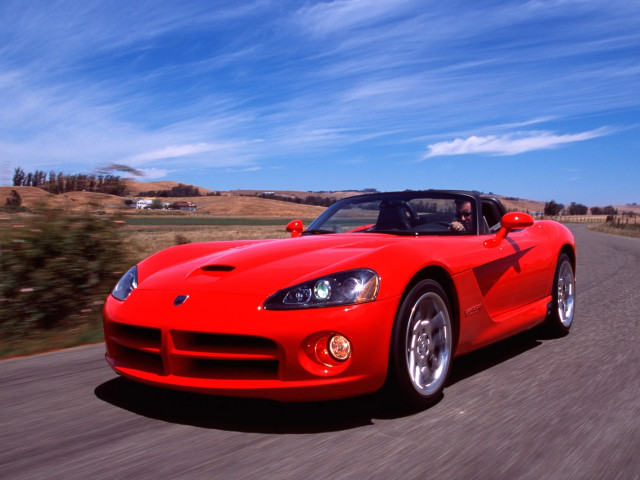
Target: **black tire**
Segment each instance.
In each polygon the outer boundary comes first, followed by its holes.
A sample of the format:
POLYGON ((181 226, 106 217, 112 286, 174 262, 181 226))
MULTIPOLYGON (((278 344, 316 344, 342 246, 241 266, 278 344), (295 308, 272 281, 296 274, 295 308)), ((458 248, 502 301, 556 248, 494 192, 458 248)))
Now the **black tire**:
POLYGON ((401 405, 414 409, 423 409, 440 400, 449 373, 453 356, 453 343, 454 333, 450 302, 444 290, 436 281, 428 279, 419 282, 411 289, 402 302, 397 313, 393 329, 390 348, 389 374, 387 384, 388 394, 400 400, 401 405))
POLYGON ((551 310, 546 320, 545 325, 547 332, 554 336, 563 336, 568 333, 572 325, 575 311, 575 277, 572 263, 569 257, 564 253, 559 256, 554 274, 552 293, 552 299, 551 310))

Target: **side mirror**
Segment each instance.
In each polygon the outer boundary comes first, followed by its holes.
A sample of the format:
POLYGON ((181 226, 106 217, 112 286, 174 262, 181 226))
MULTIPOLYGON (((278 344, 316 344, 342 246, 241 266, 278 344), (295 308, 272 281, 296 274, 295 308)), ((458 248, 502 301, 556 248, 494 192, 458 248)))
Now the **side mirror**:
POLYGON ((494 238, 488 240, 484 242, 485 247, 492 248, 499 246, 502 241, 512 230, 520 229, 528 227, 534 224, 534 221, 532 216, 528 214, 520 212, 511 212, 504 215, 501 220, 501 227, 494 238))
POLYGON ((291 233, 291 237, 293 238, 298 237, 302 234, 303 230, 303 224, 302 220, 294 220, 290 222, 286 225, 286 230, 291 233))
POLYGON ((534 221, 532 216, 526 213, 518 212, 511 212, 506 214, 502 218, 501 223, 501 227, 506 229, 509 231, 517 229, 525 228, 533 225, 534 221))

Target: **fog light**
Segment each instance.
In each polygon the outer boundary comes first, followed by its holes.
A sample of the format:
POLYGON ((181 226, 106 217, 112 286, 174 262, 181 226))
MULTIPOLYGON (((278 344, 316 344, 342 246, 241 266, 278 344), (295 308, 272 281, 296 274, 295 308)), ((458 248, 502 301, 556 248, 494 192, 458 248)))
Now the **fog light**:
POLYGON ((349 340, 345 337, 341 335, 333 335, 329 340, 328 344, 328 348, 331 355, 335 360, 341 361, 345 361, 350 357, 351 353, 351 346, 349 340))

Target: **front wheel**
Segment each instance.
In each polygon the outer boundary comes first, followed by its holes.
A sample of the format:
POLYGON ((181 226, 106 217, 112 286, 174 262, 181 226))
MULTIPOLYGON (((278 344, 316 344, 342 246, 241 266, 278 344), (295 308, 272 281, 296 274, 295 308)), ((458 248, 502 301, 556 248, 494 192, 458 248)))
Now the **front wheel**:
POLYGON ((551 311, 546 321, 546 325, 549 332, 555 335, 567 335, 572 324, 575 310, 575 278, 572 264, 568 256, 564 253, 559 256, 554 276, 552 296, 552 302, 551 311))
POLYGON ((389 382, 396 394, 400 394, 405 404, 412 408, 424 408, 432 404, 440 398, 451 367, 453 351, 453 332, 449 299, 439 284, 432 280, 422 280, 413 287, 400 306, 394 325, 390 353, 390 361, 389 382))

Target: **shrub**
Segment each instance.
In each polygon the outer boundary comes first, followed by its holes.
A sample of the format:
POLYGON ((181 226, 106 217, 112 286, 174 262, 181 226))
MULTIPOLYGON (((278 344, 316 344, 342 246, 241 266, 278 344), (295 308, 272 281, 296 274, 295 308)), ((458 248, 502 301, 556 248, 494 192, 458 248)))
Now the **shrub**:
POLYGON ((45 214, 25 217, 17 216, 1 221, 0 229, 0 340, 26 336, 39 330, 45 330, 60 326, 67 328, 82 326, 86 323, 99 321, 99 314, 104 300, 119 277, 129 264, 129 255, 124 251, 117 224, 110 218, 64 214, 59 211, 49 211, 45 214))
POLYGON ((18 192, 14 189, 12 189, 10 195, 7 197, 4 205, 0 207, 0 212, 8 212, 12 213, 23 212, 27 212, 28 210, 27 208, 22 206, 22 201, 21 197, 18 192))
POLYGON ((565 206, 557 203, 553 200, 550 201, 545 203, 544 210, 544 214, 547 216, 554 216, 559 215, 562 210, 565 206))
POLYGON ((191 241, 184 235, 180 233, 178 233, 177 235, 176 233, 174 240, 176 245, 181 245, 191 243, 191 241))

